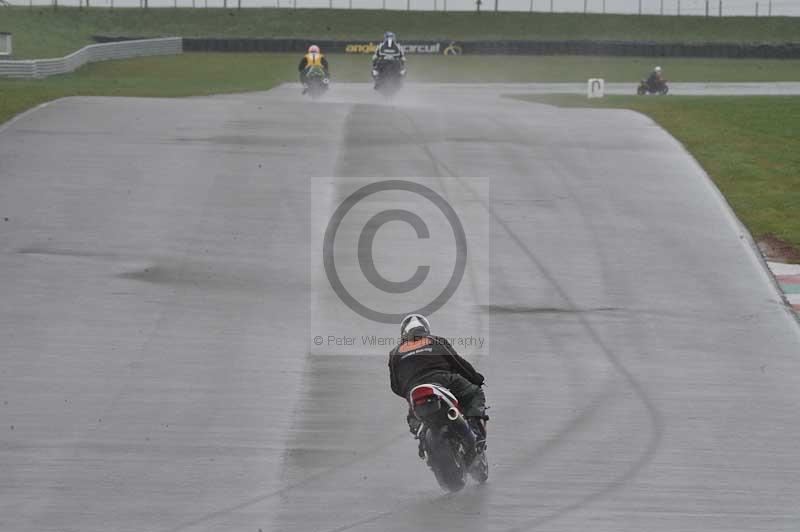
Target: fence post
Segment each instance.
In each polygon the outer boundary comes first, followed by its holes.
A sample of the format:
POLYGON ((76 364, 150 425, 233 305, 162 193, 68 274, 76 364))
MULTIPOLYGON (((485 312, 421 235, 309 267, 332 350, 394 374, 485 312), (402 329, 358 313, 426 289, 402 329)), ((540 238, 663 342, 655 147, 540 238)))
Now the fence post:
POLYGON ((553 4, 554 0, 550 0, 550 12, 553 13, 554 11, 554 6, 553 4))
POLYGON ((433 8, 434 12, 438 10, 438 0, 434 0, 434 6, 433 8))
POLYGON ((499 8, 499 0, 495 0, 494 9, 495 12, 497 12, 499 8))
POLYGON ((709 0, 705 0, 705 17, 708 18, 709 14, 709 0))
POLYGON ((759 5, 758 1, 756 1, 755 6, 755 16, 758 17, 759 15, 759 5))
POLYGON ((588 0, 584 0, 583 11, 584 14, 587 14, 587 8, 588 8, 587 4, 588 0))
POLYGON ((772 15, 772 0, 769 0, 768 5, 768 16, 771 17, 772 15))
POLYGON ((660 0, 660 15, 664 15, 664 0, 660 0))
POLYGON ((722 0, 719 0, 718 15, 720 17, 722 17, 722 0))
POLYGON ((680 16, 681 12, 681 0, 677 0, 677 15, 680 16))
POLYGON ((639 0, 638 3, 638 15, 641 15, 642 13, 642 0, 639 0))
POLYGON ((606 12, 606 0, 602 0, 602 13, 605 14, 606 12))

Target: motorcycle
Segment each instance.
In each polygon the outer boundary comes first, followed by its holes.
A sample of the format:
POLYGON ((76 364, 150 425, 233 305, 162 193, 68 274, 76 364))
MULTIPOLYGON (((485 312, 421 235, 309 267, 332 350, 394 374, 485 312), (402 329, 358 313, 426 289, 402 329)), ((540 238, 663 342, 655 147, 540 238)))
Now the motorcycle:
POLYGON ((372 74, 375 82, 375 90, 377 90, 387 98, 390 98, 398 92, 402 86, 406 71, 403 61, 387 58, 378 61, 373 68, 372 74))
POLYGON ((488 478, 488 465, 484 448, 476 449, 476 436, 460 409, 457 398, 447 389, 437 384, 423 384, 413 388, 409 395, 409 401, 413 415, 422 422, 416 435, 419 442, 419 453, 433 472, 440 486, 450 492, 457 492, 465 486, 469 476, 479 483, 484 483, 488 478))
POLYGON ((326 73, 323 68, 316 66, 309 69, 306 75, 305 81, 306 85, 306 93, 308 93, 312 99, 318 99, 328 90, 330 81, 326 73))
POLYGON ((669 90, 666 80, 659 81, 655 86, 651 86, 646 79, 642 79, 637 89, 637 95, 653 94, 666 95, 669 90))

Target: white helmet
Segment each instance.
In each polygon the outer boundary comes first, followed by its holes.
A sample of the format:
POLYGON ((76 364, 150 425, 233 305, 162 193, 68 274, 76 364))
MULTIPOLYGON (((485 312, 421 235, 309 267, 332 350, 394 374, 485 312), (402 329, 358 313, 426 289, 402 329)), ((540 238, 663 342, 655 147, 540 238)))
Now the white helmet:
POLYGON ((662 72, 660 71, 662 70, 660 66, 656 66, 654 69, 654 71, 658 73, 658 72, 662 72))
POLYGON ((430 334, 430 325, 428 319, 420 314, 411 314, 402 319, 401 325, 401 338, 404 340, 408 340, 418 336, 422 336, 430 334))

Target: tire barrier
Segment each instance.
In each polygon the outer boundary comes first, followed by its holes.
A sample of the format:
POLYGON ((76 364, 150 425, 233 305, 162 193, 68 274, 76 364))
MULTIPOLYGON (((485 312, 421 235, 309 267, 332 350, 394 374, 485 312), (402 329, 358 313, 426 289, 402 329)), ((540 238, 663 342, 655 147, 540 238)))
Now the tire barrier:
MULTIPOLYGON (((700 43, 670 43, 627 41, 591 41, 585 40, 563 41, 475 41, 427 40, 404 42, 408 53, 426 54, 479 55, 589 55, 659 57, 749 58, 769 58, 792 59, 800 58, 800 43, 770 44, 700 43)), ((318 44, 324 50, 331 53, 372 53, 378 41, 248 38, 184 38, 184 50, 188 52, 304 52, 310 44, 318 44)))

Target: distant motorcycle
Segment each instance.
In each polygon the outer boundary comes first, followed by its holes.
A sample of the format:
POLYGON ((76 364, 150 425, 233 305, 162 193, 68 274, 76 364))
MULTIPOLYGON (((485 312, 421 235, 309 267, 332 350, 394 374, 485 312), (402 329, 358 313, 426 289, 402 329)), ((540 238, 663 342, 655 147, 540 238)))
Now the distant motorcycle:
POLYGON ((323 68, 317 66, 310 68, 306 75, 307 94, 309 94, 312 99, 318 99, 328 90, 330 81, 323 68))
POLYGON ((405 67, 402 61, 388 58, 379 60, 373 68, 372 74, 375 84, 375 89, 388 98, 394 96, 402 87, 406 72, 405 67))
POLYGON ((420 457, 426 459, 427 464, 432 470, 440 486, 450 492, 457 492, 465 486, 469 475, 479 483, 484 483, 488 478, 488 463, 484 449, 476 449, 476 437, 459 408, 458 401, 450 391, 438 384, 423 384, 412 389, 408 399, 414 416, 422 422, 417 433, 420 457))
POLYGON ((646 79, 642 79, 637 89, 637 94, 640 95, 651 94, 666 95, 669 90, 666 80, 663 80, 654 84, 649 84, 646 79))

